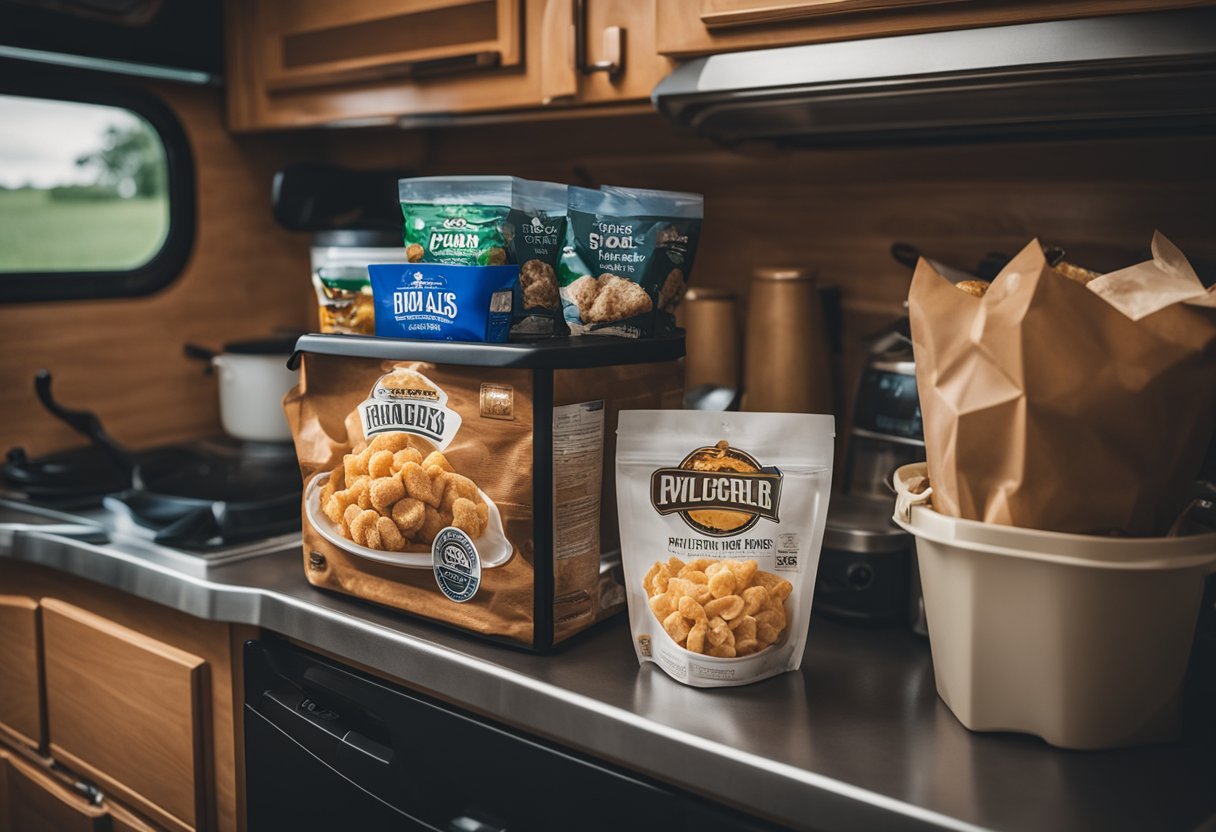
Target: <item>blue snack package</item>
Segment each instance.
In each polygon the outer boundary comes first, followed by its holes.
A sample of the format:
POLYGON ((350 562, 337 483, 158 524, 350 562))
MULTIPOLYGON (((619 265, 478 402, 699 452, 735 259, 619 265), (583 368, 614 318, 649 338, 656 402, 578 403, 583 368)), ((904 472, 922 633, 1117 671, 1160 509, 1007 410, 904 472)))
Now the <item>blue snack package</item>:
POLYGON ((519 265, 464 266, 435 263, 405 263, 401 264, 373 264, 368 266, 375 309, 375 332, 377 336, 409 339, 484 342, 506 342, 510 331, 513 305, 512 293, 519 276, 519 265))

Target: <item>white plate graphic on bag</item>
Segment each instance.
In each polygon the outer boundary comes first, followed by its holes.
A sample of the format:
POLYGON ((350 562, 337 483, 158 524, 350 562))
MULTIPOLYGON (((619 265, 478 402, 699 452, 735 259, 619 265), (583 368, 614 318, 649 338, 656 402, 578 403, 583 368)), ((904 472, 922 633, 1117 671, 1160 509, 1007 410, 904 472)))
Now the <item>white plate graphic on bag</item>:
MULTIPOLYGON (((329 472, 324 472, 314 477, 308 484, 305 495, 305 509, 308 522, 329 542, 344 550, 373 561, 407 568, 432 569, 432 556, 430 550, 398 552, 373 549, 356 543, 343 535, 339 527, 325 515, 320 506, 320 490, 329 476, 329 472)), ((513 547, 505 535, 498 507, 479 488, 479 494, 488 506, 488 521, 486 531, 473 541, 483 569, 504 565, 512 557, 513 547)))

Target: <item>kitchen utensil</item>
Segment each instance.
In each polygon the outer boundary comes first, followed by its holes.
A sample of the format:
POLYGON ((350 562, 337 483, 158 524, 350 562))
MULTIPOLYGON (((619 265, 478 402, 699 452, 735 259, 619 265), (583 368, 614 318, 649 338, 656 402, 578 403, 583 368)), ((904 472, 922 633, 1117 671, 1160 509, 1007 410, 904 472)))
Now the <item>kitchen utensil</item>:
POLYGON ((905 621, 908 613, 909 596, 911 535, 893 525, 890 518, 893 496, 882 499, 837 494, 831 499, 815 590, 814 612, 852 623, 885 624, 905 621))
POLYGON ((270 339, 229 342, 219 353, 195 344, 185 344, 184 349, 185 356, 208 362, 206 373, 218 368, 221 424, 226 432, 237 439, 266 442, 288 442, 292 437, 282 409, 282 398, 297 383, 297 372, 286 367, 294 348, 294 338, 275 338, 270 339))
POLYGON ((685 360, 685 388, 691 390, 706 385, 723 388, 738 389, 739 383, 741 345, 735 296, 725 290, 698 287, 689 290, 680 309, 688 347, 688 354, 685 360))
POLYGON ((813 271, 796 268, 760 268, 753 275, 749 296, 746 335, 743 411, 832 413, 832 385, 828 343, 823 311, 813 271))
POLYGON ((916 505, 908 483, 925 476, 924 463, 902 467, 894 476, 900 497, 894 521, 915 535, 938 692, 960 721, 971 730, 1022 731, 1036 734, 1055 746, 1080 749, 1105 748, 1174 739, 1180 730, 1180 697, 1207 576, 1216 571, 1216 533, 1174 538, 1119 538, 1047 532, 959 519, 940 514, 925 504, 916 505))

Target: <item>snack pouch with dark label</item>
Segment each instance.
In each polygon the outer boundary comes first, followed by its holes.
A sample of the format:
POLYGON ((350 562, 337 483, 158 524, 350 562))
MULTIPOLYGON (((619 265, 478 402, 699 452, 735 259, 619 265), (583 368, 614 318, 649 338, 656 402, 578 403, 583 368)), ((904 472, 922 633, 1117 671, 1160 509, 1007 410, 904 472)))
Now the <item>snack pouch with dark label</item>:
POLYGON ((405 179, 399 181, 399 196, 404 219, 403 234, 407 260, 411 263, 438 263, 467 266, 493 266, 519 264, 519 278, 513 289, 513 334, 543 336, 565 333, 556 278, 556 264, 565 235, 566 185, 502 176, 460 176, 405 179))
POLYGON ((830 492, 834 429, 831 415, 636 410, 621 412, 617 434, 616 482, 623 566, 632 635, 639 662, 653 661, 676 680, 695 687, 736 686, 799 668, 807 633, 830 492))
POLYGON ((675 330, 674 311, 687 288, 700 235, 703 212, 703 197, 695 194, 607 186, 600 191, 569 187, 566 240, 558 271, 564 318, 573 334, 604 334, 635 338, 667 334, 675 330))
POLYGON ((375 334, 379 336, 425 340, 449 340, 479 342, 506 342, 511 324, 513 294, 520 269, 512 265, 478 267, 417 263, 412 264, 373 264, 368 267, 375 306, 375 334))

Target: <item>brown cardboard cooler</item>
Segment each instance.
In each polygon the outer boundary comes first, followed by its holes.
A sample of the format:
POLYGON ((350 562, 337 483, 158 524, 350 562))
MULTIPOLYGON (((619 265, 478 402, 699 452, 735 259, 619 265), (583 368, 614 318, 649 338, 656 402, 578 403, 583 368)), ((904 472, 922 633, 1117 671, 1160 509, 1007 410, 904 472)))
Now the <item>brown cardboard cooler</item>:
POLYGON ((403 340, 344 335, 301 336, 293 362, 301 366, 300 383, 284 400, 304 481, 303 556, 305 574, 312 585, 349 594, 492 638, 542 652, 623 607, 624 595, 611 567, 618 547, 612 465, 617 415, 623 409, 680 407, 684 337, 649 340, 570 338, 531 344, 489 344, 403 340))

